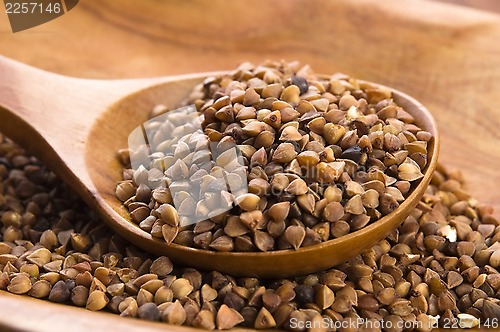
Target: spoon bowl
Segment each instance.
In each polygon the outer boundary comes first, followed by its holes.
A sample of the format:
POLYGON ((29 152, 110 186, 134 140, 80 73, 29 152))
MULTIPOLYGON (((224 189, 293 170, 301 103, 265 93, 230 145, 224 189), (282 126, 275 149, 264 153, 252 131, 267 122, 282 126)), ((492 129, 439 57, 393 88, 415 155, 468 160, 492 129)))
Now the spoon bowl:
MULTIPOLYGON (((432 115, 418 101, 403 93, 393 89, 393 99, 415 118, 415 124, 434 135, 428 146, 428 164, 423 171, 424 177, 412 187, 411 193, 397 209, 370 225, 344 236, 318 244, 293 250, 282 250, 267 252, 217 252, 192 248, 174 244, 167 245, 164 241, 156 239, 132 222, 128 211, 115 196, 116 183, 121 180, 123 168, 117 157, 117 150, 127 147, 128 136, 133 129, 147 120, 151 109, 159 103, 174 109, 187 97, 191 89, 205 78, 219 73, 209 73, 159 78, 106 81, 70 78, 36 69, 0 56, 0 130, 40 159, 73 188, 87 204, 99 212, 102 218, 113 230, 132 243, 156 255, 166 255, 176 263, 205 270, 215 270, 237 276, 251 276, 265 278, 287 277, 306 274, 329 268, 341 263, 371 247, 395 230, 416 206, 429 184, 437 164, 439 145, 438 129, 432 115)), ((381 86, 375 83, 363 82, 375 86, 381 86)))

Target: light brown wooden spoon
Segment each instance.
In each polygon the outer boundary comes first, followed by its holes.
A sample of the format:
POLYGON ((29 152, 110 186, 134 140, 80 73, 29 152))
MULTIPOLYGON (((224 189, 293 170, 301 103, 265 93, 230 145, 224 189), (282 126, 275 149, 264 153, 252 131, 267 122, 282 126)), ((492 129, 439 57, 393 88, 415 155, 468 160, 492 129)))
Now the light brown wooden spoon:
POLYGON ((262 253, 215 252, 191 248, 173 244, 167 246, 165 242, 154 238, 131 221, 128 212, 115 196, 116 183, 121 180, 122 168, 116 156, 118 150, 127 147, 127 137, 133 129, 147 120, 150 110, 159 103, 175 108, 186 98, 193 86, 214 73, 210 73, 160 78, 105 81, 71 78, 39 70, 0 56, 0 130, 36 156, 64 180, 92 207, 99 212, 103 219, 112 229, 135 245, 157 255, 167 255, 177 263, 206 270, 216 270, 238 276, 281 277, 311 273, 339 264, 369 248, 385 237, 398 227, 416 205, 427 188, 437 164, 439 145, 438 131, 434 120, 429 111, 413 98, 393 89, 393 99, 415 117, 417 125, 433 134, 434 138, 429 145, 429 161, 423 177, 405 201, 393 212, 370 225, 348 235, 319 244, 294 250, 285 250, 262 253))

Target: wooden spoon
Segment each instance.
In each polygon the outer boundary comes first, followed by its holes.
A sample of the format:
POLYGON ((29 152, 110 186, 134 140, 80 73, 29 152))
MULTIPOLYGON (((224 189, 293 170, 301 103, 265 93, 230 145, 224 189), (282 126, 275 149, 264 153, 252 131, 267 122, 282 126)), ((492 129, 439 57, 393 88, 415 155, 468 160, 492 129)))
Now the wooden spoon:
POLYGON ((249 253, 237 252, 222 253, 191 248, 173 244, 167 246, 165 242, 154 238, 131 221, 127 210, 115 196, 116 183, 121 180, 122 168, 116 154, 119 149, 126 148, 128 136, 133 129, 147 120, 150 110, 159 103, 174 109, 187 96, 192 87, 206 77, 218 73, 210 73, 160 78, 105 81, 71 78, 39 70, 0 56, 0 130, 40 159, 65 181, 93 208, 98 211, 103 219, 112 229, 135 245, 157 255, 166 255, 179 264, 206 270, 215 270, 237 276, 282 277, 312 273, 339 264, 369 248, 385 237, 401 224, 418 202, 428 186, 437 163, 439 143, 437 126, 429 111, 414 99, 393 89, 393 99, 413 116, 417 125, 433 134, 435 138, 430 142, 428 164, 424 171, 424 176, 408 197, 395 211, 366 227, 342 237, 315 245, 294 250, 249 253))

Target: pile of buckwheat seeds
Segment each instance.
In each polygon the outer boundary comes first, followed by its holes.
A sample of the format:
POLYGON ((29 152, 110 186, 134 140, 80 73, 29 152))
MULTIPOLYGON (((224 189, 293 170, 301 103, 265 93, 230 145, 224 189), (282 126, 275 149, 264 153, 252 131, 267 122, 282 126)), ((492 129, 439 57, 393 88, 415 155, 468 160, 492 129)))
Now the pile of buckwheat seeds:
POLYGON ((339 323, 364 318, 366 324, 379 320, 407 326, 421 326, 420 331, 427 331, 430 323, 437 320, 441 326, 458 318, 472 323, 500 318, 500 243, 499 221, 492 216, 492 208, 480 204, 466 192, 460 172, 449 172, 443 168, 436 172, 431 184, 418 207, 394 233, 366 252, 333 269, 294 279, 260 280, 253 278, 236 278, 216 272, 201 272, 194 269, 174 267, 167 256, 155 257, 133 246, 114 234, 49 170, 10 141, 0 138, 0 213, 2 225, 0 239, 0 289, 54 302, 84 307, 90 310, 104 310, 124 316, 209 329, 227 329, 236 326, 246 326, 260 329, 277 327, 302 332, 306 325, 326 319, 339 323))
MULTIPOLYGON (((156 128, 153 140, 159 147, 175 145, 171 152, 155 151, 154 155, 167 170, 164 179, 175 174, 176 195, 172 195, 166 185, 152 189, 139 180, 153 177, 146 168, 132 170, 129 158, 143 151, 121 151, 125 179, 117 185, 116 195, 130 211, 131 219, 154 237, 186 246, 218 251, 269 251, 304 247, 337 238, 360 229, 393 211, 410 194, 412 185, 422 178, 428 157, 428 144, 434 137, 416 125, 412 116, 393 101, 391 90, 358 81, 342 74, 325 77, 318 76, 308 66, 300 67, 298 63, 268 62, 256 66, 246 63, 227 75, 210 77, 194 88, 186 104, 194 104, 199 113, 204 115, 203 129, 208 141, 217 144, 217 151, 225 151, 212 161, 207 161, 199 136, 187 135, 175 142, 169 136, 173 130, 179 131, 182 124, 172 124, 165 120, 151 121, 144 125, 156 128), (212 174, 215 166, 231 181, 248 183, 248 193, 237 196, 223 189, 212 174), (181 214, 198 215, 205 211, 221 211, 210 218, 189 226, 183 226, 181 214), (242 155, 244 164, 232 163, 230 146, 237 146, 242 155), (234 209, 220 208, 234 203, 234 209), (243 178, 233 179, 242 173, 243 178), (199 187, 205 189, 199 194, 199 187)), ((152 118, 168 110, 160 105, 153 110, 152 118)))

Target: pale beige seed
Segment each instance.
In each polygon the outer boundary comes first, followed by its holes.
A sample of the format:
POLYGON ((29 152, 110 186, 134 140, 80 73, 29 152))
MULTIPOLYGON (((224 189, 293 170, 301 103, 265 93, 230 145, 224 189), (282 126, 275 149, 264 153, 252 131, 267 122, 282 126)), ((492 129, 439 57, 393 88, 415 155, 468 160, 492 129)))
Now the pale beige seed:
POLYGON ((334 303, 335 299, 335 295, 334 293, 328 286, 324 285, 320 285, 316 290, 315 295, 315 301, 318 306, 323 310, 328 308, 334 303))
POLYGON ((276 326, 276 323, 274 318, 272 314, 264 307, 262 307, 257 315, 255 319, 254 328, 259 329, 267 329, 272 328, 276 326))
POLYGON ((240 215, 240 221, 250 230, 256 230, 263 218, 263 213, 259 210, 249 212, 245 212, 240 215))
POLYGON ((161 316, 162 320, 163 321, 173 325, 181 325, 186 321, 187 315, 187 314, 184 308, 178 300, 168 306, 163 312, 161 316))
POLYGON ((163 220, 168 224, 173 227, 178 226, 179 224, 179 218, 177 210, 172 205, 168 204, 161 204, 156 210, 157 213, 161 218, 163 220))
POLYGON ((216 299, 218 294, 216 290, 214 289, 209 285, 208 284, 204 284, 201 289, 201 295, 203 300, 208 302, 212 301, 216 299))
POLYGON ((136 317, 138 313, 138 305, 135 299, 131 297, 129 297, 122 301, 119 305, 119 309, 121 318, 122 317, 136 317))
POLYGON ((347 181, 345 184, 345 190, 348 196, 351 197, 355 196, 356 195, 362 195, 364 192, 364 190, 362 186, 358 182, 352 181, 347 181))
POLYGON ((28 294, 29 295, 36 298, 44 298, 48 296, 51 290, 51 285, 48 281, 44 280, 37 280, 33 285, 31 289, 28 294))
POLYGON ((329 100, 326 98, 318 98, 320 99, 315 99, 310 101, 311 104, 315 107, 317 111, 322 112, 326 112, 328 109, 329 104, 329 100))
POLYGON ((285 88, 282 92, 280 96, 280 99, 286 102, 293 104, 298 104, 300 100, 300 88, 295 85, 289 85, 289 86, 285 88))
POLYGON ((270 216, 272 220, 276 222, 280 222, 284 221, 287 217, 289 213, 290 209, 290 202, 287 201, 274 204, 269 208, 268 212, 269 218, 270 216))
POLYGON ((323 194, 323 197, 329 201, 327 202, 340 202, 342 199, 342 190, 336 186, 332 185, 326 188, 323 194))
POLYGON ((281 127, 281 112, 277 110, 270 113, 264 117, 263 121, 274 128, 277 129, 281 127))
POLYGON ((99 290, 95 290, 89 294, 89 296, 87 300, 86 307, 89 310, 93 311, 97 311, 101 310, 108 304, 109 300, 104 292, 99 290))
POLYGON ((140 289, 139 289, 136 300, 137 302, 138 307, 140 307, 145 304, 148 303, 150 303, 154 301, 154 295, 152 294, 148 291, 142 288, 140 289))
POLYGON ((316 177, 319 182, 328 183, 338 180, 344 171, 345 164, 344 160, 340 162, 328 162, 330 163, 321 162, 316 165, 316 177))
POLYGON ((184 297, 189 295, 193 290, 194 288, 187 279, 183 278, 178 278, 172 283, 171 287, 175 298, 180 299, 184 297))
POLYGON ((342 96, 339 101, 339 105, 340 109, 345 111, 349 109, 353 106, 357 106, 358 102, 354 96, 347 94, 343 96, 342 96))
POLYGON ((172 243, 175 238, 177 237, 179 230, 179 228, 178 227, 174 227, 170 225, 166 224, 165 224, 161 226, 161 231, 163 238, 167 244, 168 244, 172 243))
POLYGON ((215 329, 215 319, 214 315, 211 311, 207 310, 200 310, 200 311, 193 320, 192 323, 193 327, 201 328, 207 330, 211 330, 215 329))
POLYGON ((293 180, 285 189, 285 191, 289 193, 297 196, 306 194, 308 191, 308 187, 306 183, 303 179, 298 178, 298 179, 293 180))
POLYGON ((301 166, 311 167, 314 166, 320 162, 320 158, 319 154, 313 151, 304 151, 297 155, 297 160, 301 166))
POLYGON ((279 173, 274 175, 271 181, 271 188, 275 193, 279 193, 285 190, 285 189, 289 184, 290 182, 288 178, 285 174, 279 173))
POLYGON ((295 148, 291 143, 285 143, 280 144, 273 153, 272 160, 279 163, 288 163, 294 159, 297 155, 297 151, 296 153, 295 148))
POLYGON ((260 197, 256 195, 251 193, 246 193, 248 194, 241 195, 237 197, 235 201, 237 205, 245 211, 252 211, 257 209, 259 205, 260 199, 260 197))
POLYGON ((18 274, 10 280, 10 282, 7 288, 8 291, 15 294, 24 294, 31 290, 32 286, 30 279, 26 274, 18 274))
POLYGON ((423 175, 420 170, 419 167, 410 163, 402 163, 398 168, 398 178, 402 180, 411 181, 409 182, 415 181, 423 177, 423 175))
POLYGON ((158 305, 163 304, 161 303, 171 302, 173 299, 173 293, 172 289, 166 286, 163 286, 158 289, 154 295, 154 303, 158 305))
POLYGON ((125 290, 125 284, 123 283, 115 283, 117 284, 112 284, 108 286, 107 285, 106 291, 112 296, 120 296, 124 294, 125 290))
POLYGON ((285 231, 284 235, 285 235, 286 240, 291 244, 294 249, 298 249, 301 245, 304 240, 305 236, 305 231, 304 227, 300 226, 289 226, 285 231))
POLYGON ((240 313, 224 304, 223 303, 217 313, 216 320, 216 324, 218 329, 229 329, 243 322, 244 320, 240 313))
POLYGON ((120 201, 124 202, 131 198, 135 193, 136 189, 132 183, 132 181, 122 181, 117 185, 116 190, 116 196, 120 201))
POLYGON ((479 325, 481 320, 472 315, 467 313, 459 313, 458 315, 457 313, 458 323, 459 327, 465 329, 473 328, 479 325))
POLYGON ((63 261, 61 260, 55 260, 53 261, 48 263, 44 265, 43 264, 43 269, 50 272, 60 272, 62 268, 63 261))
POLYGON ((376 190, 372 189, 367 189, 361 196, 362 202, 364 207, 373 209, 378 207, 379 203, 379 194, 376 190))
POLYGON ((496 249, 490 257, 489 262, 492 267, 497 268, 500 266, 500 249, 496 249))
POLYGON ((278 138, 282 141, 300 141, 302 138, 302 136, 296 128, 292 126, 286 126, 281 132, 280 138, 278 138))
POLYGON ((51 253, 48 249, 44 248, 41 248, 36 250, 32 253, 27 256, 26 259, 30 262, 37 265, 37 266, 41 267, 50 262, 51 260, 51 253))
POLYGON ((328 144, 337 144, 344 136, 346 132, 346 128, 341 125, 336 124, 332 123, 326 123, 323 130, 323 135, 325 139, 328 144))
POLYGON ((366 212, 365 208, 364 208, 362 200, 360 195, 355 195, 346 203, 345 207, 345 211, 352 214, 357 215, 361 214, 366 212))

